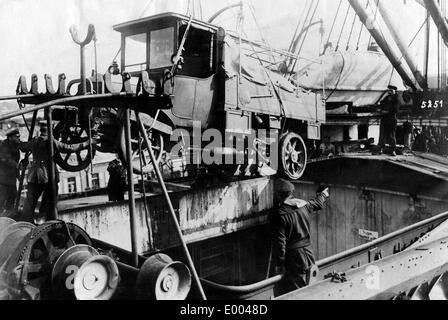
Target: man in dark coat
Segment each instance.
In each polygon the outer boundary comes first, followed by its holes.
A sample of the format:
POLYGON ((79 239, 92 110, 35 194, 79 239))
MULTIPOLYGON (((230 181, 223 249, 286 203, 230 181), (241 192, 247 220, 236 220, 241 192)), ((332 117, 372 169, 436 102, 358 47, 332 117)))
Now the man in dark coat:
MULTIPOLYGON (((24 152, 31 152, 33 160, 28 170, 27 185, 27 197, 25 202, 22 216, 20 220, 30 222, 34 222, 34 213, 39 197, 42 195, 41 203, 39 209, 40 217, 48 217, 51 211, 51 205, 57 205, 52 203, 51 194, 51 186, 50 175, 51 165, 54 165, 52 160, 50 159, 47 127, 47 123, 43 121, 40 124, 40 136, 34 138, 28 142, 21 143, 20 150, 24 152)), ((59 180, 59 175, 55 165, 56 185, 59 180)))
POLYGON ((315 199, 308 202, 303 200, 293 198, 294 186, 289 182, 280 178, 275 185, 276 197, 279 204, 274 213, 273 230, 273 258, 276 268, 276 273, 284 273, 284 278, 277 294, 283 294, 308 285, 310 271, 315 262, 314 256, 311 248, 310 225, 310 215, 314 212, 322 209, 329 195, 328 188, 320 188, 315 199))
POLYGON ((380 127, 380 136, 382 136, 381 140, 380 145, 383 149, 387 144, 390 149, 390 154, 394 156, 396 155, 396 141, 397 115, 399 111, 399 104, 397 92, 396 93, 397 88, 393 86, 388 86, 388 95, 380 103, 382 115, 380 127))
POLYGON ((14 208, 15 200, 17 196, 17 188, 16 183, 18 162, 20 158, 19 146, 20 142, 20 134, 18 128, 9 129, 6 134, 7 139, 0 142, 0 216, 4 214, 10 217, 14 208))
POLYGON ((109 173, 109 179, 107 187, 108 196, 110 201, 120 201, 124 200, 124 194, 126 190, 127 183, 126 182, 126 171, 125 167, 121 163, 121 162, 118 158, 111 161, 108 166, 107 170, 109 173))

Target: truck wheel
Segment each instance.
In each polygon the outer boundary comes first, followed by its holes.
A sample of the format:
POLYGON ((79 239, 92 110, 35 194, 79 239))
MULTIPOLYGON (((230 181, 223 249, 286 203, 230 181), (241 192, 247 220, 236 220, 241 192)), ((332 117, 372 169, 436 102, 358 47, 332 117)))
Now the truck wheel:
POLYGON ((281 174, 287 178, 294 180, 297 180, 301 178, 305 170, 307 161, 307 152, 305 144, 302 138, 298 134, 291 132, 281 139, 280 144, 280 148, 279 152, 281 168, 281 174))
MULTIPOLYGON (((91 151, 88 149, 70 152, 58 150, 55 145, 54 161, 64 170, 71 172, 77 172, 86 169, 90 164, 95 155, 95 150, 93 147, 91 151)), ((85 125, 72 122, 68 122, 60 121, 55 127, 53 131, 54 139, 65 144, 72 145, 89 141, 88 133, 88 129, 85 125)))

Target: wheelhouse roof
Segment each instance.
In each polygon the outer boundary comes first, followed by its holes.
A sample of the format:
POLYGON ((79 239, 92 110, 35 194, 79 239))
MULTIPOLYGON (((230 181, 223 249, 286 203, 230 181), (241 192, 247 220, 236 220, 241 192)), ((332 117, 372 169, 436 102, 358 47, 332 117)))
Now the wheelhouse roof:
MULTIPOLYGON (((131 33, 135 30, 141 29, 143 27, 151 26, 151 29, 156 29, 161 28, 173 22, 181 20, 187 22, 189 21, 190 17, 181 14, 170 12, 160 14, 139 19, 126 22, 119 24, 113 26, 113 29, 121 33, 131 33)), ((192 18, 192 24, 194 27, 205 28, 217 31, 218 27, 214 25, 198 20, 192 18)))

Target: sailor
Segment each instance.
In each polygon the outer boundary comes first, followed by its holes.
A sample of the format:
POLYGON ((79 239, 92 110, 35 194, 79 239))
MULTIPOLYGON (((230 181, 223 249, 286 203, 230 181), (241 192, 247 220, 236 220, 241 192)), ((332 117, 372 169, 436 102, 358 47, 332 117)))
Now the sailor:
POLYGON ((109 201, 120 201, 124 200, 124 195, 126 190, 127 184, 126 179, 127 181, 127 175, 125 167, 122 164, 118 156, 113 160, 109 164, 107 170, 109 173, 109 179, 108 181, 107 190, 109 201))
POLYGON ((2 215, 13 216, 12 210, 13 210, 17 193, 17 188, 16 183, 18 162, 20 158, 19 146, 20 142, 20 133, 18 128, 10 128, 6 134, 6 139, 0 142, 0 216, 2 215))
POLYGON ((273 218, 273 239, 272 246, 273 260, 277 274, 284 274, 282 282, 279 286, 279 291, 277 294, 283 294, 305 286, 309 284, 309 280, 311 268, 315 265, 315 260, 311 247, 310 224, 310 216, 313 212, 321 210, 329 196, 328 187, 319 187, 316 198, 308 202, 303 200, 293 198, 294 185, 286 180, 280 179, 275 182, 275 197, 278 204, 276 207, 273 218))
POLYGON ((322 143, 321 143, 319 147, 320 151, 321 157, 326 157, 330 158, 334 156, 336 152, 336 148, 335 148, 334 144, 331 143, 330 136, 325 136, 322 143))
POLYGON ((404 142, 404 146, 409 150, 411 150, 412 146, 412 140, 413 128, 413 124, 409 121, 409 117, 408 115, 407 120, 403 125, 404 142))
POLYGON ((397 115, 399 111, 399 104, 397 91, 397 87, 393 86, 388 86, 388 92, 386 98, 382 100, 380 104, 382 113, 383 113, 381 120, 381 131, 380 135, 382 136, 382 142, 380 142, 380 146, 384 149, 387 144, 390 149, 389 154, 395 157, 396 141, 397 115))
MULTIPOLYGON (((27 180, 27 196, 25 202, 23 213, 20 220, 34 223, 34 213, 39 197, 42 195, 41 203, 39 209, 40 217, 48 220, 52 211, 52 205, 57 205, 52 203, 51 188, 50 174, 51 166, 53 163, 50 158, 47 124, 45 120, 39 123, 40 129, 40 135, 27 142, 21 143, 20 150, 24 152, 31 152, 33 160, 29 168, 27 180)), ((56 183, 53 184, 57 187, 59 179, 59 175, 55 165, 55 175, 56 183)))

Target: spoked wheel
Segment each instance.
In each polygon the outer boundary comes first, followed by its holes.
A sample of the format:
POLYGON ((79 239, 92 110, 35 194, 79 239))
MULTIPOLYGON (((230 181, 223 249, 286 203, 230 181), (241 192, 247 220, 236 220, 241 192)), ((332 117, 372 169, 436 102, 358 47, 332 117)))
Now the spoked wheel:
MULTIPOLYGON (((95 149, 92 148, 92 155, 89 148, 78 151, 59 150, 55 147, 55 153, 54 158, 56 163, 63 169, 70 172, 77 172, 87 168, 91 162, 95 154, 95 149)), ((70 145, 74 145, 87 142, 89 141, 88 130, 84 125, 61 121, 56 126, 53 132, 55 140, 70 145)))
POLYGON ((307 157, 307 153, 305 144, 302 138, 298 134, 294 133, 289 133, 281 140, 280 147, 280 162, 282 166, 282 174, 286 177, 293 180, 298 180, 302 176, 304 172, 306 167, 307 157))
POLYGON ((91 245, 92 241, 85 231, 79 227, 73 224, 60 221, 49 221, 34 229, 27 237, 17 254, 9 260, 7 269, 12 270, 15 276, 14 283, 24 299, 37 299, 58 298, 51 296, 51 274, 53 265, 57 259, 64 251, 73 246, 79 244, 84 244, 91 245))
MULTIPOLYGON (((135 116, 133 111, 131 111, 131 138, 132 158, 133 172, 137 174, 143 173, 147 173, 153 170, 153 166, 151 160, 148 147, 143 136, 139 132, 135 116), (142 154, 142 159, 140 163, 140 154, 142 154)), ((160 161, 164 152, 164 139, 162 133, 149 127, 145 126, 147 130, 146 133, 151 144, 151 148, 154 154, 157 164, 161 162, 160 161)), ((126 150, 126 142, 125 129, 124 125, 120 125, 119 132, 119 154, 124 163, 127 163, 126 150)))

